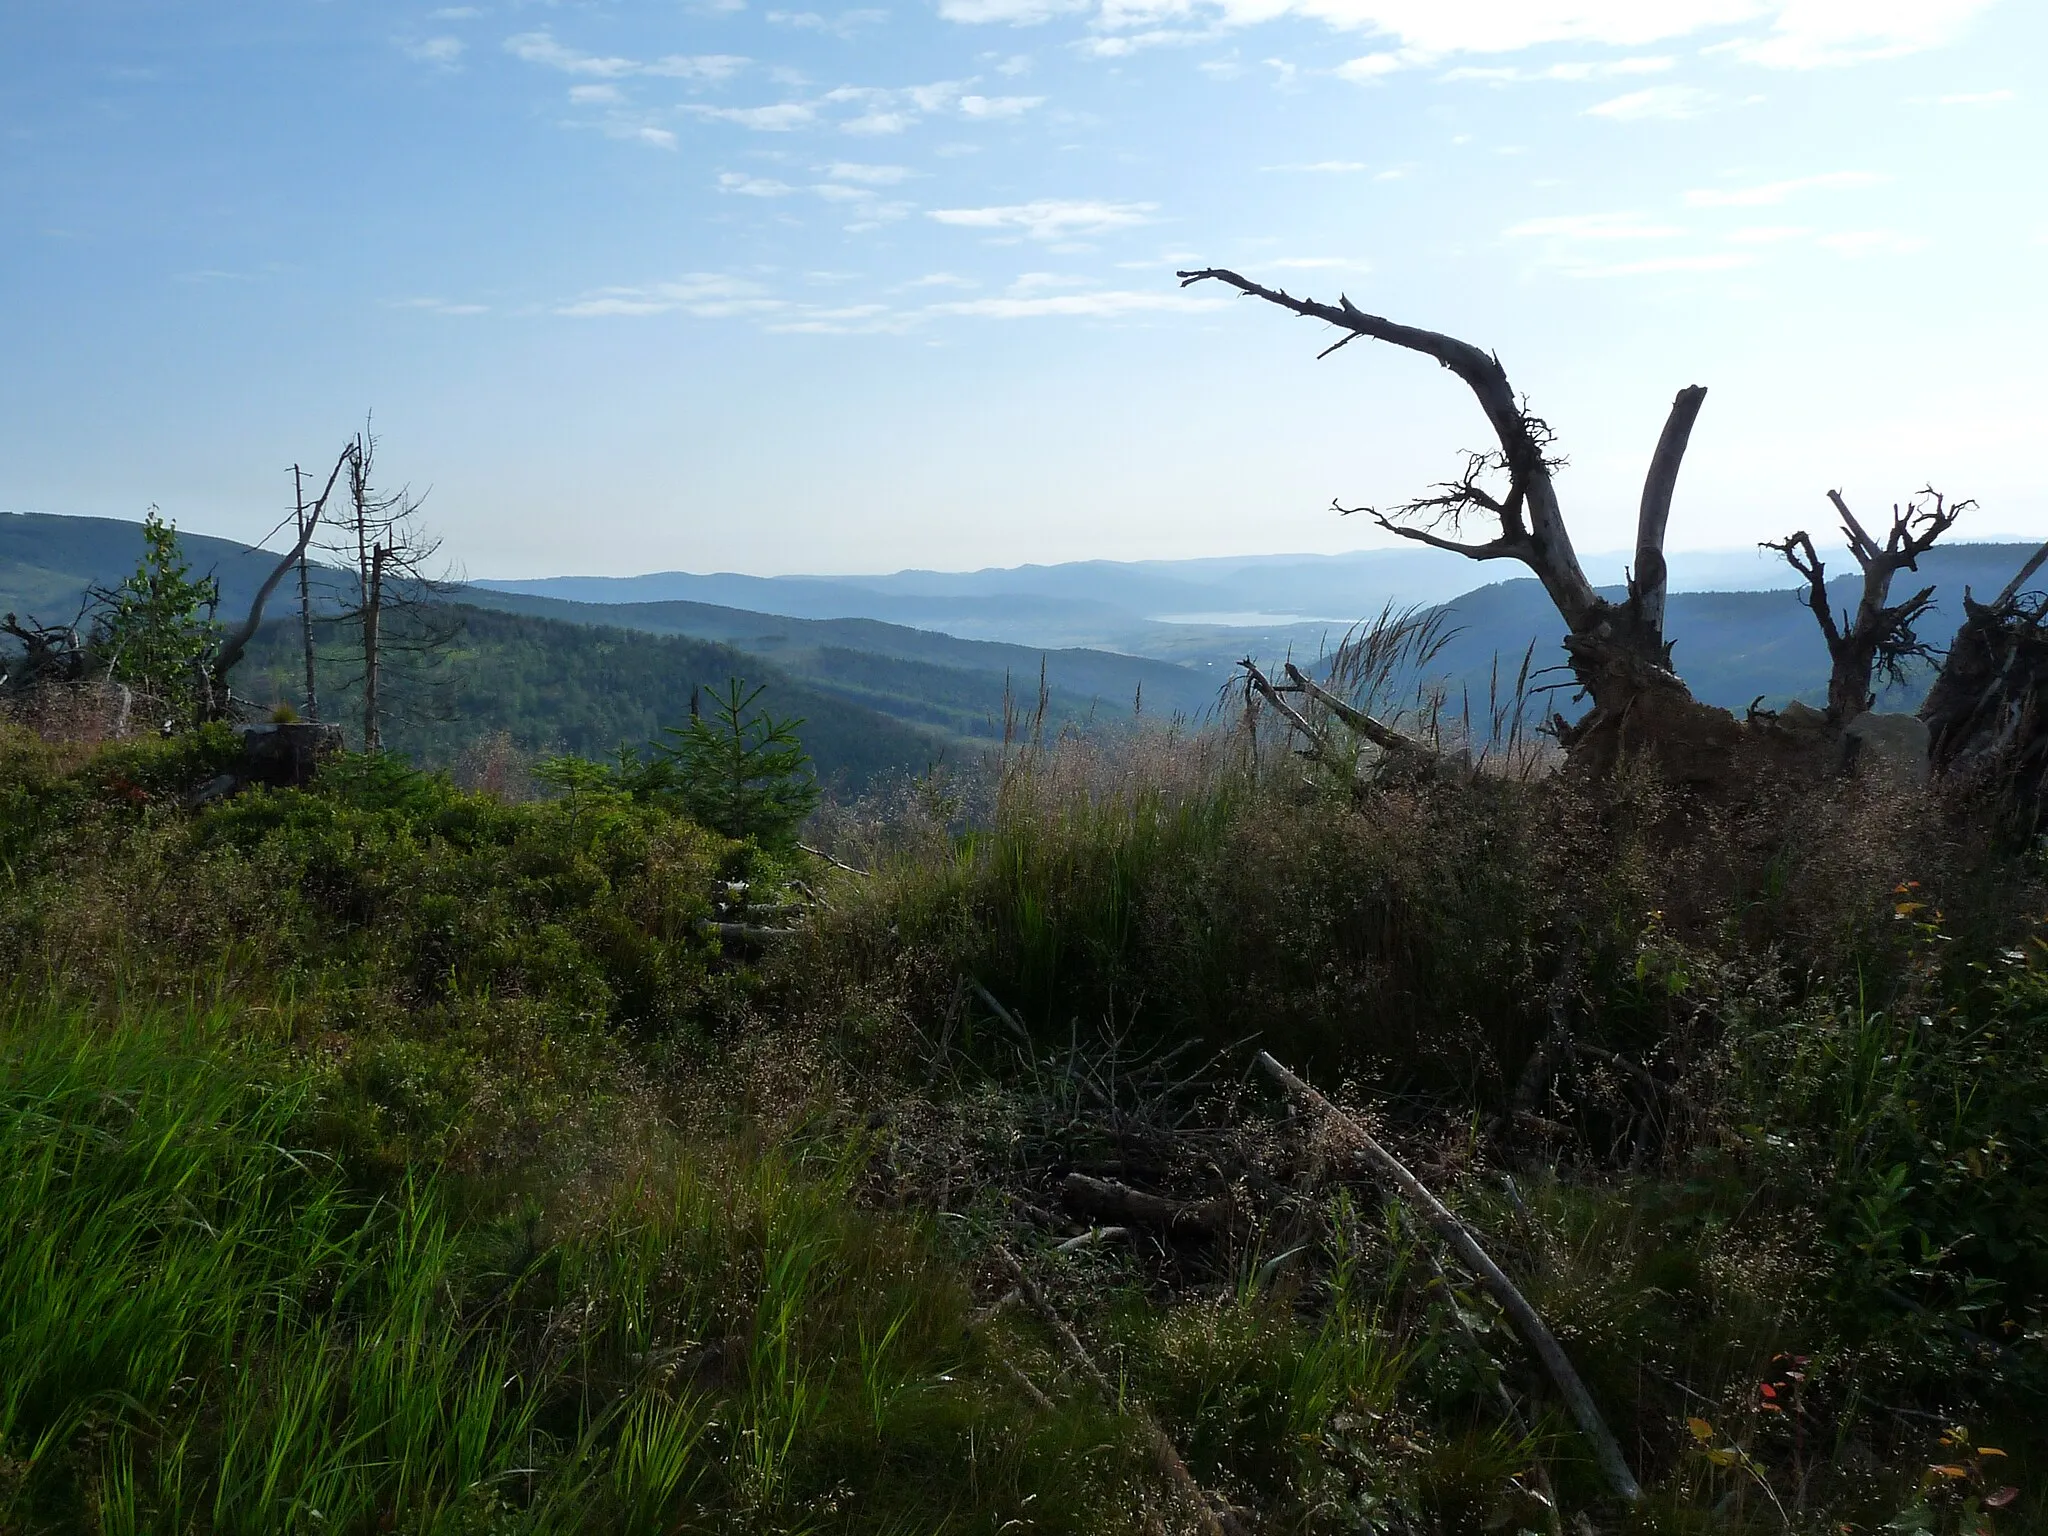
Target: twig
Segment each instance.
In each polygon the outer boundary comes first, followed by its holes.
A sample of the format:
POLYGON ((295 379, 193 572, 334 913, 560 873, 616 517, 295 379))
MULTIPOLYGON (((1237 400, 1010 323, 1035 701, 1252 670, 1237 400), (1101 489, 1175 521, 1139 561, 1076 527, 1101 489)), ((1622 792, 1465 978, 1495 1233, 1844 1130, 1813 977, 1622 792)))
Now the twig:
POLYGON ((1258 1053, 1257 1065, 1303 1103, 1351 1132, 1365 1153, 1421 1211, 1505 1311, 1518 1333, 1542 1361, 1569 1406, 1616 1495, 1633 1504, 1641 1500, 1641 1489, 1591 1396, 1542 1317, 1480 1245, 1471 1229, 1355 1120, 1264 1051, 1258 1053))
POLYGON ((999 1246, 994 1256, 1015 1283, 1027 1304, 1036 1312, 1074 1368, 1112 1406, 1125 1406, 1135 1419, 1162 1474, 1193 1509, 1206 1536, 1229 1536, 1207 1494, 1189 1471, 1169 1437, 1142 1406, 1129 1403, 1092 1358, 1071 1327, 1050 1304, 1013 1255, 999 1246))
POLYGON ((1129 1228, 1111 1225, 1091 1228, 1087 1231, 1055 1245, 1054 1252, 1071 1253, 1129 1236, 1129 1228))
POLYGON ((871 872, 857 867, 843 861, 828 852, 809 845, 799 842, 795 845, 798 850, 818 858, 839 869, 865 878, 870 877, 871 872))
POLYGON ((1029 1400, 1044 1412, 1054 1413, 1058 1410, 1055 1402, 1033 1382, 1024 1371, 1007 1358, 1000 1361, 1003 1368, 1029 1400))

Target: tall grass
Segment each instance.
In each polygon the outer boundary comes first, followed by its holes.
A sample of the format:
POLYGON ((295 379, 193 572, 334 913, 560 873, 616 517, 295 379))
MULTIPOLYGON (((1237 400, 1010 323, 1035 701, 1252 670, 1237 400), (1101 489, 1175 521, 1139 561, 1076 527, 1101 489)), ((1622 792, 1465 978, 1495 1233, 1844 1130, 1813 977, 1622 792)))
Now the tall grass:
POLYGON ((1074 1528, 1094 1488, 1029 1452, 1047 1436, 1120 1458, 1118 1430, 1084 1406, 1050 1421, 978 1365, 965 1330, 966 1289, 913 1223, 862 1214, 846 1198, 854 1157, 831 1143, 795 1160, 667 1144, 593 1200, 502 1217, 430 1166, 373 1195, 313 1143, 318 1074, 234 1044, 234 1020, 188 1012, 134 1013, 112 1023, 46 1003, 13 1005, 0 1032, 0 1404, 0 1525, 106 1531, 668 1531, 700 1520, 777 1531, 816 1525, 860 1487, 857 1527, 993 1529, 1028 1505, 1043 1529, 1074 1528), (939 1470, 978 1440, 984 1474, 971 1498, 939 1470))

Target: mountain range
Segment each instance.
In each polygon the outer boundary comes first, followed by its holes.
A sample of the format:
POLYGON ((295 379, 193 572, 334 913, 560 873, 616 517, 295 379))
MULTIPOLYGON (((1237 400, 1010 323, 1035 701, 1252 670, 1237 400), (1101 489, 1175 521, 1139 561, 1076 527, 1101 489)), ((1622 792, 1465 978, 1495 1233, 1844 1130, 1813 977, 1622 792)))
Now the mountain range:
MULTIPOLYGON (((772 577, 671 572, 634 577, 550 577, 458 583, 451 595, 472 617, 443 692, 459 701, 460 722, 429 712, 394 734, 430 760, 447 760, 465 733, 507 729, 527 747, 601 752, 620 739, 640 739, 685 708, 692 688, 737 674, 770 684, 783 712, 806 715, 821 764, 856 782, 886 768, 914 768, 1016 731, 1043 709, 1043 726, 1122 727, 1134 714, 1198 716, 1218 702, 1240 657, 1317 659, 1353 625, 1391 607, 1433 609, 1447 638, 1426 669, 1397 679, 1399 690, 1426 683, 1447 690, 1451 707, 1498 690, 1528 656, 1539 687, 1560 680, 1562 624, 1534 579, 1472 583, 1498 569, 1429 549, 1390 549, 1344 555, 1068 564, 958 573, 910 571, 872 577, 772 577)), ((1824 694, 1828 656, 1783 564, 1735 552, 1675 555, 1667 624, 1677 668, 1700 698, 1735 709, 1824 694)), ((0 514, 0 609, 62 621, 76 614, 90 587, 112 585, 134 569, 142 548, 139 525, 119 520, 0 514)), ((1899 581, 1937 588, 1923 637, 1944 645, 1960 617, 1962 592, 1995 593, 2031 552, 2029 545, 1956 543, 1935 549, 1899 581)), ((277 557, 231 541, 182 533, 191 565, 219 576, 225 615, 239 615, 277 557)), ((289 646, 274 620, 246 679, 291 698, 289 646)), ((1856 581, 1841 574, 1829 586, 1836 607, 1853 604, 1856 581)), ((1587 561, 1595 579, 1620 581, 1619 559, 1587 561)), ((1886 707, 1909 707, 1919 682, 1883 699, 1886 707)))

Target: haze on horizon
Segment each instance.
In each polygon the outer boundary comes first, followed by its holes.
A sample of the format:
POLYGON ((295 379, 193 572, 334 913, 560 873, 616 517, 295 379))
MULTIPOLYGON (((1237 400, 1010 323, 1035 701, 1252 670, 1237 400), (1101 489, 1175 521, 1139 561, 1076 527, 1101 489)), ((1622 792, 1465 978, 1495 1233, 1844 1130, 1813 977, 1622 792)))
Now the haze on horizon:
POLYGON ((321 459, 373 408, 388 469, 422 489, 450 551, 477 577, 723 570, 818 574, 1369 548, 1390 540, 1328 503, 1392 502, 1447 474, 1485 428, 1463 388, 1418 357, 1363 343, 1315 363, 1329 336, 1266 307, 1175 284, 1176 265, 1215 264, 1492 346, 1572 459, 1559 484, 1582 551, 1625 547, 1642 469, 1675 389, 1710 386, 1672 518, 1673 549, 1728 549, 1828 520, 1826 488, 1876 509, 1929 482, 1982 503, 1960 537, 2048 536, 2048 472, 2038 451, 2048 319, 2038 60, 2048 56, 2048 8, 2012 0, 931 0, 804 10, 759 0, 474 5, 17 0, 0 17, 0 509, 135 517, 152 501, 190 530, 256 540, 289 508, 286 464, 321 459))

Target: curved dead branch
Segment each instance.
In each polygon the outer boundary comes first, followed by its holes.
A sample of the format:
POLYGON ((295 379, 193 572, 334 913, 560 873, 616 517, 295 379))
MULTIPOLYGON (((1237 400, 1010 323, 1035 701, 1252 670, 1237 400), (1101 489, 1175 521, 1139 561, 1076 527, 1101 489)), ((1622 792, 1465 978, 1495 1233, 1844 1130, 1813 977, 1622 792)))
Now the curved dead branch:
POLYGON ((1347 1131, 1370 1162, 1380 1169, 1448 1243, 1468 1269, 1501 1306, 1518 1333, 1541 1360, 1569 1406, 1614 1493, 1632 1504, 1641 1500, 1641 1490, 1619 1446, 1586 1387, 1543 1318, 1479 1243, 1474 1232, 1402 1163, 1360 1124, 1263 1050, 1257 1056, 1257 1065, 1304 1105, 1347 1131))

